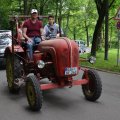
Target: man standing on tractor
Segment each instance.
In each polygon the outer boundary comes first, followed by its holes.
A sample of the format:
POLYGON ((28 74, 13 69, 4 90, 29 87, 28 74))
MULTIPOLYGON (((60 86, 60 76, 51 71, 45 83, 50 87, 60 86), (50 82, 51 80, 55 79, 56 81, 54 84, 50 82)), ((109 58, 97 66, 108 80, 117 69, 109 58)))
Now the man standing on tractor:
POLYGON ((38 20, 38 11, 36 9, 32 9, 31 12, 31 18, 25 21, 23 25, 23 35, 27 42, 28 56, 31 61, 33 58, 33 46, 39 44, 41 41, 41 35, 43 30, 42 27, 42 22, 38 20))
POLYGON ((48 15, 48 23, 49 24, 45 25, 44 30, 44 34, 46 39, 57 38, 55 37, 60 37, 60 34, 63 34, 63 32, 61 28, 60 28, 58 24, 55 23, 54 16, 50 15, 49 17, 48 15))

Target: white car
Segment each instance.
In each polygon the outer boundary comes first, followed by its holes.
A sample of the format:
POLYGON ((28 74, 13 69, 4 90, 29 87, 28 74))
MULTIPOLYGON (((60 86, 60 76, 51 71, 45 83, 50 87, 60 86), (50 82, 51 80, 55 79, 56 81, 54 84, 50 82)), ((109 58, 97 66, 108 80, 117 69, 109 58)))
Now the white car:
POLYGON ((86 52, 86 48, 85 43, 83 40, 75 40, 75 41, 77 44, 79 48, 79 53, 83 53, 86 52))
POLYGON ((11 46, 12 45, 12 41, 10 37, 11 35, 11 31, 9 30, 0 30, 0 67, 1 65, 4 66, 5 65, 5 61, 4 54, 6 47, 11 46))

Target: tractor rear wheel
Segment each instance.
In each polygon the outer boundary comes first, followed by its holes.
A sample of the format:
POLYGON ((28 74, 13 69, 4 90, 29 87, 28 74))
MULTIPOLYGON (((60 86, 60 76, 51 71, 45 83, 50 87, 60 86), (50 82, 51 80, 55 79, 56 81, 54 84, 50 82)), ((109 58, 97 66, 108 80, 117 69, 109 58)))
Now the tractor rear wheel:
POLYGON ((26 86, 26 92, 28 103, 30 107, 31 110, 34 111, 39 111, 41 109, 42 105, 43 98, 42 95, 42 91, 40 90, 40 86, 38 81, 34 75, 31 75, 27 77, 26 86))
POLYGON ((23 67, 20 63, 20 61, 18 57, 16 56, 12 56, 12 54, 8 54, 7 56, 6 54, 6 74, 7 78, 8 86, 10 93, 19 93, 20 87, 15 84, 15 80, 16 80, 22 76, 23 68, 23 67))
MULTIPOLYGON (((82 86, 83 94, 84 94, 86 99, 90 101, 96 101, 101 95, 102 89, 102 85, 101 80, 97 72, 93 70, 88 70, 87 72, 89 80, 89 82, 87 84, 83 85, 82 86)), ((85 79, 87 79, 85 77, 85 73, 84 73, 82 78, 85 79)))

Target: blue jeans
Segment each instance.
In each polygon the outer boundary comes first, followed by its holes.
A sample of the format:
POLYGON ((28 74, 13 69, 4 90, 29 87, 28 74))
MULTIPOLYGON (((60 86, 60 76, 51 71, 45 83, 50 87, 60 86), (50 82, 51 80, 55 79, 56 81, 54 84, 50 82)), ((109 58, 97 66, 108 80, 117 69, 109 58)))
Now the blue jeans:
POLYGON ((28 56, 30 60, 33 60, 33 46, 37 45, 41 42, 41 38, 39 37, 35 37, 31 38, 32 40, 32 42, 27 42, 28 56))

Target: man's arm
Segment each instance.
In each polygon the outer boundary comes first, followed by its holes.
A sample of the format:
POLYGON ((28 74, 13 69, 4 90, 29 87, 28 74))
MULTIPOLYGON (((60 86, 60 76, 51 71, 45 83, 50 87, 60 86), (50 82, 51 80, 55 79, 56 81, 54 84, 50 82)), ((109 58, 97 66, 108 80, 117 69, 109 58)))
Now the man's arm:
POLYGON ((44 31, 43 27, 42 29, 41 27, 40 30, 42 40, 45 40, 44 31))
POLYGON ((26 35, 27 29, 28 28, 23 28, 23 36, 27 41, 31 41, 31 38, 30 38, 26 35))
POLYGON ((45 35, 44 34, 44 30, 45 29, 41 28, 40 29, 41 36, 45 35))

